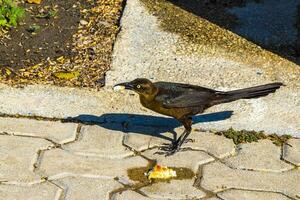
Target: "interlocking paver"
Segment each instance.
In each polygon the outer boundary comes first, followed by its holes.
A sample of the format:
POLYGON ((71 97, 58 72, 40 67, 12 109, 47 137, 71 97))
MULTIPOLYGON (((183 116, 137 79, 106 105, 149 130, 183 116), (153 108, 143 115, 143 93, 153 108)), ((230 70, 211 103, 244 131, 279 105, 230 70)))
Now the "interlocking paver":
MULTIPOLYGON (((142 151, 153 147, 159 146, 163 143, 170 142, 173 138, 173 134, 168 131, 172 128, 170 128, 161 126, 154 126, 154 123, 153 126, 149 126, 135 125, 130 128, 135 130, 136 131, 132 132, 129 131, 126 135, 124 139, 124 144, 138 151, 142 151), (145 134, 140 134, 134 133, 138 131, 142 133, 144 133, 145 134)), ((159 123, 159 120, 157 120, 157 123, 159 123)))
POLYGON ((115 200, 158 200, 150 197, 148 197, 144 196, 138 193, 131 190, 126 190, 128 191, 123 191, 125 192, 115 194, 115 197, 114 195, 115 200))
POLYGON ((143 152, 142 154, 148 158, 153 160, 157 160, 157 163, 161 165, 173 167, 182 167, 189 168, 195 172, 193 173, 196 173, 199 167, 199 165, 204 164, 210 162, 214 160, 214 158, 203 152, 199 151, 181 151, 171 156, 167 156, 167 158, 164 154, 160 155, 156 153, 160 151, 157 149, 154 149, 143 152))
POLYGON ((300 184, 300 170, 294 170, 280 173, 268 172, 252 171, 244 170, 232 169, 225 165, 219 162, 214 162, 203 167, 203 173, 202 175, 201 186, 206 189, 215 192, 220 192, 226 189, 231 188, 242 189, 255 190, 266 191, 279 192, 289 196, 293 198, 299 198, 300 190, 299 184, 300 184))
POLYGON ((205 197, 205 193, 202 191, 193 187, 194 180, 190 179, 192 180, 173 180, 169 182, 171 183, 165 183, 161 182, 157 183, 151 185, 140 189, 140 190, 148 196, 153 198, 164 199, 181 199, 179 200, 186 199, 192 199, 205 197))
POLYGON ((95 199, 102 200, 109 200, 109 196, 112 191, 123 187, 122 185, 114 180, 110 179, 99 179, 95 178, 77 177, 66 177, 68 178, 59 179, 54 182, 64 188, 65 192, 65 199, 70 200, 97 200, 95 199))
POLYGON ((4 135, 0 135, 0 181, 16 182, 21 183, 25 183, 40 182, 41 180, 40 176, 39 176, 33 172, 35 162, 37 158, 37 152, 41 149, 46 149, 53 144, 43 139, 37 138, 32 138, 16 136, 4 135))
POLYGON ((205 132, 199 132, 195 131, 193 132, 192 132, 189 138, 194 140, 193 142, 189 142, 182 145, 183 149, 185 147, 189 147, 193 149, 206 151, 207 152, 219 158, 222 158, 235 154, 235 146, 232 140, 227 138, 218 136, 213 133, 205 132))
POLYGON ((132 148, 137 151, 142 151, 147 149, 150 148, 154 147, 150 142, 152 138, 152 136, 139 134, 133 134, 129 133, 131 134, 127 134, 124 139, 124 144, 132 148))
POLYGON ((291 199, 279 193, 263 192, 254 191, 236 190, 227 190, 229 191, 225 191, 218 194, 218 196, 224 200, 288 200, 291 199))
POLYGON ((55 142, 60 144, 72 141, 76 139, 76 134, 77 124, 69 123, 64 123, 52 121, 41 121, 29 119, 19 118, 0 118, 0 132, 5 132, 10 134, 19 135, 32 136, 50 139, 55 142))
POLYGON ((0 187, 0 199, 5 200, 53 200, 58 199, 63 196, 62 190, 54 185, 49 183, 43 183, 34 185, 26 186, 6 185, 1 184, 0 187))
POLYGON ((45 152, 39 169, 38 168, 38 172, 47 176, 51 179, 55 179, 64 177, 72 175, 76 175, 94 177, 103 177, 107 178, 122 177, 127 177, 127 169, 132 168, 139 167, 143 167, 147 166, 148 162, 144 159, 140 157, 133 157, 121 159, 110 159, 98 157, 94 157, 78 155, 72 153, 64 150, 58 149, 52 149, 45 152))
MULTIPOLYGON (((78 139, 75 143, 70 143, 63 148, 66 149, 77 154, 91 156, 95 156, 111 158, 120 158, 132 155, 134 153, 122 145, 124 133, 119 131, 115 131, 106 129, 95 125, 96 126, 86 126, 82 127, 81 133, 78 139)), ((120 126, 122 125, 117 125, 120 126)))
POLYGON ((237 156, 226 159, 226 163, 233 168, 254 170, 265 171, 280 172, 289 170, 295 167, 280 160, 281 148, 275 145, 269 140, 260 140, 260 141, 253 143, 240 144, 237 156))
POLYGON ((289 141, 288 139, 288 144, 285 144, 283 150, 283 158, 289 162, 290 162, 296 165, 296 166, 300 166, 300 139, 290 139, 289 141))

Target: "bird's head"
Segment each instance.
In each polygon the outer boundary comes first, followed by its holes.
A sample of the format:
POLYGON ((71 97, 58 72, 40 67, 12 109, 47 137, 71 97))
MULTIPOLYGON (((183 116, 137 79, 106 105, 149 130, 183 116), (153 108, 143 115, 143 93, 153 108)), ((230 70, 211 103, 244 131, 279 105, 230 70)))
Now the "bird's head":
POLYGON ((150 80, 143 78, 138 78, 134 80, 133 81, 121 83, 114 86, 114 90, 116 91, 120 90, 124 90, 125 89, 134 91, 140 95, 147 96, 154 94, 156 91, 156 89, 154 85, 150 80))

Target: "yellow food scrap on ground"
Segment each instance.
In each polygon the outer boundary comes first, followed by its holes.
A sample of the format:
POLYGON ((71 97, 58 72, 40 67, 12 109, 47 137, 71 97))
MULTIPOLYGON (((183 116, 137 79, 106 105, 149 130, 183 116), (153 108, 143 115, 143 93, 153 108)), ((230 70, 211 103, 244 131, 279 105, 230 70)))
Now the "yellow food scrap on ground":
POLYGON ((28 3, 40 4, 41 2, 41 0, 27 0, 28 3))
POLYGON ((167 167, 158 165, 155 165, 153 169, 147 173, 148 179, 169 179, 173 177, 174 177, 178 176, 176 175, 176 171, 173 170, 167 167))
POLYGON ((60 72, 54 73, 54 76, 61 79, 69 79, 67 80, 72 79, 78 77, 80 74, 80 72, 76 71, 72 71, 74 72, 60 72))

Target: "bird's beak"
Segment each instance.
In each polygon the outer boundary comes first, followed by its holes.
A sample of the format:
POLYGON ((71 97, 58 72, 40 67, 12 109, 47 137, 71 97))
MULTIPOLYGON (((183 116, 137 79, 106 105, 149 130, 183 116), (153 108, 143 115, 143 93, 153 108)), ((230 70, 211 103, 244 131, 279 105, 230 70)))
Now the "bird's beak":
POLYGON ((132 90, 133 89, 133 85, 129 82, 124 82, 126 83, 121 83, 114 86, 113 89, 114 91, 118 91, 127 89, 128 90, 132 90))

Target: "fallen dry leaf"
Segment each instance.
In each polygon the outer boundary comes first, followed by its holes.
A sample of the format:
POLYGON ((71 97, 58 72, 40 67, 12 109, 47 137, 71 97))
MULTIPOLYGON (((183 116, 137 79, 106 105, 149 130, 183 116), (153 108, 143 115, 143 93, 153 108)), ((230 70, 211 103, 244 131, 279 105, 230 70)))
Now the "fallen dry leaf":
POLYGON ((67 80, 75 78, 79 76, 80 74, 80 72, 76 71, 72 71, 74 72, 60 72, 54 73, 54 76, 61 79, 67 79, 67 80))
POLYGON ((27 0, 28 3, 40 4, 41 2, 41 0, 27 0))

